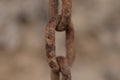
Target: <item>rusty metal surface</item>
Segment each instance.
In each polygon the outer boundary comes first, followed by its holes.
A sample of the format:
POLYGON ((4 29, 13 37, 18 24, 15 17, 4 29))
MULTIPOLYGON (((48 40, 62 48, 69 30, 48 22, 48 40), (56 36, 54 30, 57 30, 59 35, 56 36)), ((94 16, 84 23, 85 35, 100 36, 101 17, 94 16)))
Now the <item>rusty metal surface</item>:
POLYGON ((59 6, 58 0, 50 0, 49 3, 49 17, 50 19, 46 27, 46 32, 45 30, 46 34, 45 36, 46 44, 46 50, 47 60, 52 70, 51 73, 51 80, 60 80, 60 73, 62 76, 62 80, 71 80, 71 67, 73 63, 75 57, 74 40, 74 30, 73 25, 71 21, 71 15, 72 5, 72 1, 70 0, 62 0, 62 14, 60 15, 58 15, 58 4, 59 6), (55 39, 55 31, 65 31, 66 33, 66 57, 62 56, 58 56, 57 58, 56 54, 55 39))

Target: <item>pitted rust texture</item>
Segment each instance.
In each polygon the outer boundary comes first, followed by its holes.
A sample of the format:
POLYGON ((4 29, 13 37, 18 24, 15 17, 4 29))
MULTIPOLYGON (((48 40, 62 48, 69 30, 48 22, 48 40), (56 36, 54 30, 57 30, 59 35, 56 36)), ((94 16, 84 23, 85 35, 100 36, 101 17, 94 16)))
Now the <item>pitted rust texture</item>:
POLYGON ((54 71, 58 71, 59 69, 59 68, 56 58, 55 49, 56 51, 55 44, 55 29, 59 21, 59 17, 52 17, 48 24, 46 28, 46 34, 45 32, 46 36, 45 34, 46 42, 46 53, 48 60, 48 62, 50 66, 53 70, 54 71))
POLYGON ((73 24, 71 22, 71 17, 72 5, 72 1, 70 0, 62 0, 62 14, 60 15, 58 15, 58 4, 59 6, 58 0, 49 0, 49 17, 50 19, 46 27, 45 35, 46 47, 46 54, 48 63, 52 70, 51 73, 51 80, 60 80, 60 73, 62 76, 62 80, 71 80, 71 68, 75 57, 74 40, 74 31, 73 24), (57 58, 56 54, 55 39, 55 31, 65 31, 66 33, 66 57, 62 56, 58 56, 57 58))
POLYGON ((62 0, 62 12, 61 19, 60 23, 56 29, 58 31, 62 31, 66 29, 68 27, 64 27, 71 23, 71 15, 72 5, 72 1, 70 0, 62 0))

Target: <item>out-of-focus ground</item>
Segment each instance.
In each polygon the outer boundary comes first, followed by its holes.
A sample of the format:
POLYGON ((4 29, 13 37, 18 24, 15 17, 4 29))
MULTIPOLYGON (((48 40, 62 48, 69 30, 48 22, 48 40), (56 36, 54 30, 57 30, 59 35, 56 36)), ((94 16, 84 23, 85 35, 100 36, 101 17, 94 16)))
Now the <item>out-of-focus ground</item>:
MULTIPOLYGON (((45 50, 44 35, 45 27, 48 21, 48 0, 0 0, 0 80, 50 80, 50 69, 47 63, 46 59, 45 50)), ((75 80, 120 80, 120 25, 120 0, 73 0, 73 5, 72 20, 74 24, 75 32, 75 39, 76 59, 72 69, 72 79, 75 80)), ((57 32, 56 37, 57 55, 64 55, 65 53, 64 40, 64 32, 60 33, 57 32)))

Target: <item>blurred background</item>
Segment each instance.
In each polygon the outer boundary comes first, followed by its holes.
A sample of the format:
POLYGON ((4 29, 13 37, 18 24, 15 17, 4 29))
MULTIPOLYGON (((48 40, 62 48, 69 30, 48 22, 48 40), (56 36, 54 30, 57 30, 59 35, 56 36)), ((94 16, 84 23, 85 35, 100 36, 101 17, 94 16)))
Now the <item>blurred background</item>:
MULTIPOLYGON (((48 21, 48 6, 49 0, 0 0, 0 80, 50 80, 50 69, 47 63, 45 49, 45 39, 44 37, 45 27, 48 21)), ((74 24, 75 32, 75 41, 76 57, 75 62, 72 68, 72 79, 75 80, 120 80, 120 26, 120 0, 72 0, 73 2, 72 20, 74 24)), ((57 32, 56 37, 57 56, 58 55, 65 55, 65 36, 64 32, 61 33, 57 32)))

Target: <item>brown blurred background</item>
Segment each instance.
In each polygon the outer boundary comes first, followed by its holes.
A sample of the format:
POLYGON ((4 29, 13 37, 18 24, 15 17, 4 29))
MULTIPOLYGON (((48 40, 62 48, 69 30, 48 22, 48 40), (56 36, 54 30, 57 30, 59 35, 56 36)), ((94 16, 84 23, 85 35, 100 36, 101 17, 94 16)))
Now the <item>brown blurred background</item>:
MULTIPOLYGON (((44 39, 44 35, 45 27, 48 21, 48 1, 50 0, 0 0, 0 80, 50 80, 50 69, 48 65, 46 60, 44 39)), ((72 69, 72 79, 75 80, 120 80, 120 26, 120 0, 71 0, 73 1, 73 5, 72 20, 74 24, 75 32, 75 38, 76 59, 72 69)), ((64 32, 60 33, 57 33, 56 36, 57 55, 65 55, 64 38, 64 32)))

